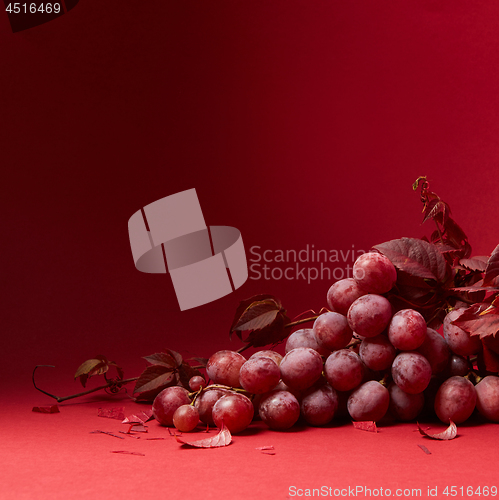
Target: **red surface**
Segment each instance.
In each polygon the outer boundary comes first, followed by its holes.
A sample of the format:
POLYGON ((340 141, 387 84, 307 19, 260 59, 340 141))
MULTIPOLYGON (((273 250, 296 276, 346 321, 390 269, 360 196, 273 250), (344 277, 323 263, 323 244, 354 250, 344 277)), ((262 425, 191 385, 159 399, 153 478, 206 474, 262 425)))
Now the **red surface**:
POLYGON ((433 451, 428 457, 414 445, 421 439, 406 426, 387 428, 375 436, 345 428, 238 437, 227 450, 182 451, 172 442, 125 443, 144 450, 146 457, 109 454, 117 445, 111 437, 91 434, 95 406, 74 404, 55 415, 32 414, 29 409, 45 399, 28 386, 34 364, 54 364, 53 373, 43 375, 44 387, 67 386, 81 361, 101 353, 123 365, 126 377, 137 375, 146 363, 139 358, 168 347, 189 355, 208 356, 217 349, 241 346, 227 337, 237 302, 258 292, 278 295, 291 316, 325 306, 330 279, 306 280, 249 279, 237 292, 193 310, 180 312, 169 277, 136 272, 128 243, 127 219, 145 204, 185 189, 196 188, 208 224, 238 227, 247 250, 301 250, 307 248, 334 250, 365 249, 392 238, 430 234, 431 226, 420 226, 421 204, 409 186, 420 175, 428 175, 431 187, 451 205, 453 215, 470 237, 475 255, 489 254, 498 242, 497 206, 499 150, 499 66, 499 4, 491 0, 396 2, 309 0, 135 2, 87 0, 55 20, 13 35, 6 14, 0 11, 0 77, 2 181, 2 253, 1 286, 3 358, 0 368, 4 389, 2 439, 10 453, 1 453, 3 495, 28 498, 89 496, 130 498, 154 490, 166 498, 169 485, 193 496, 194 483, 211 495, 219 484, 226 497, 285 498, 291 481, 320 485, 332 482, 419 486, 445 481, 483 483, 492 479, 495 426, 469 427, 452 443, 425 444, 433 451), (270 443, 276 446, 276 456, 263 456, 253 448, 270 443))

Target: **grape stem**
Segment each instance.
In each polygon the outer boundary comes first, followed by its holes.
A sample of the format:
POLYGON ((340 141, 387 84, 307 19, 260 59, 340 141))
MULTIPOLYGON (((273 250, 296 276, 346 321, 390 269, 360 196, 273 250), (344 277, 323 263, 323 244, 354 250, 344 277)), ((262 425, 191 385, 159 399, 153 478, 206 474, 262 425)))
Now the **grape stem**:
POLYGON ((67 396, 60 397, 52 394, 38 387, 35 382, 35 373, 38 367, 56 367, 52 365, 37 365, 34 369, 32 375, 32 381, 34 386, 37 390, 54 399, 59 403, 67 400, 86 395, 100 390, 111 389, 111 390, 118 389, 118 390, 124 385, 134 381, 138 380, 138 377, 131 378, 127 379, 115 380, 108 380, 106 384, 98 387, 94 388, 75 394, 67 396))

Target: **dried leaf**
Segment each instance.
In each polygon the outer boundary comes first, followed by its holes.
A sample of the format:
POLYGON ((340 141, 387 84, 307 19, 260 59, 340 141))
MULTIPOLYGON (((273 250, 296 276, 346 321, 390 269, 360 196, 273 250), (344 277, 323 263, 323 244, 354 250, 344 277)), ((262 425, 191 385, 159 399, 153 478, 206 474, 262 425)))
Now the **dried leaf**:
POLYGON ((430 455, 431 453, 428 449, 428 448, 423 445, 418 444, 417 446, 426 454, 430 455))
POLYGON ((201 440, 189 442, 183 440, 177 435, 175 435, 176 440, 181 444, 193 447, 200 448, 211 448, 228 446, 232 442, 232 437, 230 432, 224 424, 222 423, 220 430, 216 435, 210 438, 206 438, 201 440))
POLYGON ((130 415, 123 419, 122 423, 138 423, 143 424, 153 419, 153 415, 152 408, 148 410, 142 411, 135 414, 130 415))
POLYGON ((162 365, 151 365, 146 368, 139 377, 133 391, 134 395, 154 391, 158 391, 172 384, 175 379, 175 374, 172 369, 162 365))
POLYGON ((457 435, 457 426, 451 420, 449 426, 445 431, 435 434, 430 434, 420 427, 419 423, 417 423, 418 429, 420 434, 431 439, 438 440, 449 440, 454 439, 457 435))
POLYGON ((80 378, 80 382, 84 388, 88 379, 89 378, 96 375, 101 375, 107 373, 111 366, 115 367, 117 371, 119 379, 123 379, 124 374, 122 368, 113 361, 108 361, 107 357, 103 355, 97 355, 96 357, 88 360, 81 364, 77 370, 74 378, 80 378))
POLYGON ((486 303, 477 303, 464 310, 462 314, 451 323, 466 331, 471 335, 478 335, 482 338, 492 335, 495 335, 499 330, 499 308, 492 304, 486 303))
POLYGON ((371 432, 373 432, 377 433, 377 429, 376 424, 374 421, 353 421, 352 423, 355 429, 371 432))
POLYGON ((127 454, 141 456, 145 456, 145 454, 139 452, 135 452, 122 450, 117 450, 115 451, 111 451, 111 453, 123 454, 127 454))
POLYGON ((419 239, 411 238, 400 238, 402 239, 392 240, 372 247, 389 258, 396 268, 416 277, 433 280, 440 282, 444 282, 449 274, 449 266, 446 260, 441 253, 436 245, 419 239))
POLYGON ((499 276, 499 244, 494 250, 487 263, 483 284, 483 286, 487 286, 492 284, 497 276, 499 276))
POLYGON ((104 434, 121 439, 126 439, 124 438, 125 437, 119 436, 111 432, 99 430, 95 430, 90 432, 91 433, 99 433, 104 434))
POLYGON ((124 412, 125 408, 123 407, 115 407, 113 408, 108 409, 100 408, 98 410, 98 416, 101 417, 109 418, 114 419, 123 420, 124 416, 124 412))
POLYGON ((34 406, 32 409, 33 412, 43 413, 47 414, 60 413, 60 411, 58 405, 52 405, 50 406, 34 406))

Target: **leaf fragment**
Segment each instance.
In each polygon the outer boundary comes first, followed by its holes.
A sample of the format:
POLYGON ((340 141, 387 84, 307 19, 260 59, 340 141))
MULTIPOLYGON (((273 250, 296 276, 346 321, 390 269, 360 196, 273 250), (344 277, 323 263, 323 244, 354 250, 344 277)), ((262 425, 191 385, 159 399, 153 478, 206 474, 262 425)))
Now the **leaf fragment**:
POLYGON ((145 456, 145 454, 140 452, 127 451, 123 450, 113 450, 115 451, 111 451, 111 453, 122 454, 127 454, 139 456, 145 456))
POLYGON ((422 450, 425 454, 430 455, 431 453, 426 446, 418 444, 417 446, 422 450))
POLYGON ((114 407, 109 409, 103 408, 99 408, 97 414, 100 417, 102 417, 114 419, 123 420, 124 416, 124 412, 125 408, 123 407, 114 407))
POLYGON ((457 427, 455 423, 450 420, 448 428, 444 431, 435 434, 431 434, 427 432, 417 423, 418 429, 420 434, 431 439, 438 440, 449 440, 454 439, 457 435, 457 427))
POLYGON ((186 441, 182 440, 179 436, 175 434, 175 437, 178 442, 183 445, 199 448, 212 448, 228 446, 232 440, 232 436, 230 432, 226 426, 222 422, 222 425, 219 431, 215 436, 195 441, 186 441))
POLYGON ((51 405, 49 406, 34 406, 32 409, 33 412, 42 413, 47 414, 60 413, 60 411, 58 405, 51 405))
POLYGON ((353 421, 352 423, 355 429, 377 433, 377 429, 376 424, 374 421, 353 421))
POLYGON ((138 423, 143 424, 153 419, 153 415, 152 408, 148 410, 142 411, 128 416, 123 419, 122 423, 138 423))

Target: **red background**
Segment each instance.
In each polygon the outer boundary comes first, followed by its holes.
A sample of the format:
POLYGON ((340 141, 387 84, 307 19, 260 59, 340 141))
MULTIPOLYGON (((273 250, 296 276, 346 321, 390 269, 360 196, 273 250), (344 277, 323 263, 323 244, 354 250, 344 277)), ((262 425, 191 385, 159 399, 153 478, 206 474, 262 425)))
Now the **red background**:
POLYGON ((168 347, 189 355, 208 356, 217 349, 241 347, 239 340, 229 341, 228 330, 238 301, 260 292, 278 295, 291 316, 326 305, 327 281, 248 280, 238 291, 215 302, 181 313, 169 277, 143 274, 134 269, 127 233, 127 219, 144 205, 185 189, 196 188, 207 224, 234 226, 240 230, 249 256, 249 248, 299 250, 312 245, 317 249, 364 249, 393 238, 428 235, 432 228, 421 225, 421 203, 410 186, 419 175, 427 175, 432 189, 451 205, 453 215, 469 236, 475 255, 489 254, 498 242, 497 204, 499 149, 499 5, 494 1, 268 0, 204 2, 85 0, 57 20, 13 35, 6 14, 0 14, 2 202, 3 265, 1 270, 3 351, 2 380, 10 388, 21 387, 29 404, 45 400, 28 385, 34 364, 54 364, 57 368, 45 383, 65 385, 66 393, 78 388, 71 380, 79 363, 101 352, 123 365, 126 376, 136 376, 145 364, 141 357, 168 347))

